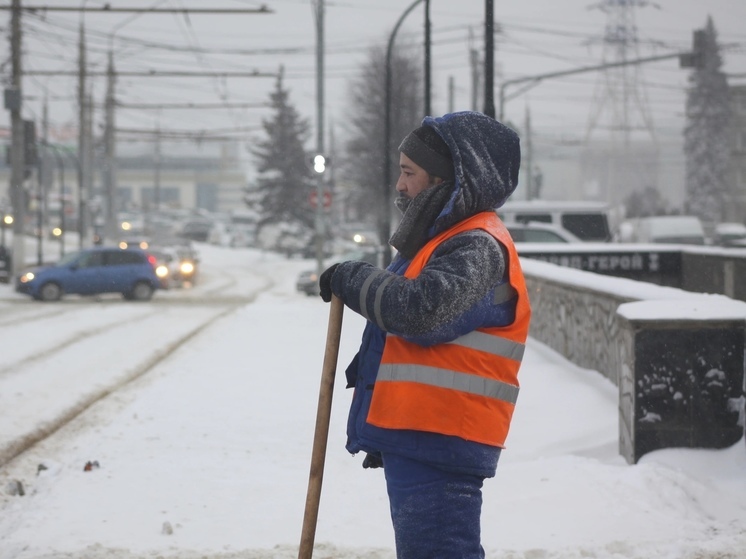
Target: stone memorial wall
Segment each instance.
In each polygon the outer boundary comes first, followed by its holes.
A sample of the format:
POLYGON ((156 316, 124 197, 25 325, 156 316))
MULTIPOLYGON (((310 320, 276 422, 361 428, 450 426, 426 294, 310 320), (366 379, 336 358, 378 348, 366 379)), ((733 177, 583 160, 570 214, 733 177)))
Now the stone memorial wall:
POLYGON ((604 277, 578 270, 565 269, 543 262, 522 259, 532 310, 531 337, 545 344, 580 367, 597 371, 619 386, 620 453, 632 464, 648 451, 668 447, 722 448, 734 444, 742 435, 744 427, 744 339, 746 335, 746 304, 720 295, 707 295, 618 278, 604 277), (637 310, 620 314, 620 308, 637 310))

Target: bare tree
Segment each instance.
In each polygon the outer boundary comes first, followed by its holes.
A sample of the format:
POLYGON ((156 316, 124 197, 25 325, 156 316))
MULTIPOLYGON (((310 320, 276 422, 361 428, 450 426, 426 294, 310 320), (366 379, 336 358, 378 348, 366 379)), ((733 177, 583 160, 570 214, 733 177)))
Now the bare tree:
MULTIPOLYGON (((372 222, 381 210, 381 193, 384 159, 384 138, 386 47, 381 45, 369 48, 368 57, 357 78, 350 83, 350 105, 347 109, 345 130, 348 140, 345 147, 344 177, 355 186, 350 201, 352 211, 358 219, 372 222)), ((391 133, 391 147, 392 177, 398 177, 398 147, 400 140, 420 123, 423 117, 422 66, 420 54, 411 48, 395 47, 391 61, 392 80, 391 133)), ((391 189, 393 197, 393 183, 391 189)))

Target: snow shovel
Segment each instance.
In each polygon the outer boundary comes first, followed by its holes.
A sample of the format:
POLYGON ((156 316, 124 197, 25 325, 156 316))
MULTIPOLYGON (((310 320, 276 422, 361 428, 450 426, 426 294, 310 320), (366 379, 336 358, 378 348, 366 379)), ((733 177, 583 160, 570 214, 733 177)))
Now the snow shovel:
POLYGON ((308 486, 298 559, 312 559, 318 514, 330 420, 333 390, 340 340, 344 305, 338 297, 332 296, 323 364, 319 397, 312 453, 308 486))

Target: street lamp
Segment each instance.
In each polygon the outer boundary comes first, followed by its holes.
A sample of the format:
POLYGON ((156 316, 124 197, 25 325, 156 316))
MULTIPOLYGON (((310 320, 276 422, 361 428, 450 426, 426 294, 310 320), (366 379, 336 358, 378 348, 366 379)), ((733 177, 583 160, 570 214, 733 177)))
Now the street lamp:
POLYGON ((383 266, 387 267, 390 262, 389 252, 382 249, 387 246, 391 229, 390 208, 388 201, 390 196, 391 170, 391 137, 391 103, 392 91, 391 60, 394 40, 399 29, 404 20, 423 0, 415 0, 404 12, 396 23, 389 37, 386 54, 385 67, 385 103, 384 111, 385 115, 384 126, 384 170, 382 186, 382 204, 379 225, 379 240, 381 249, 383 253, 383 266))
MULTIPOLYGON (((59 199, 60 203, 60 209, 59 218, 60 222, 59 226, 60 256, 65 256, 65 235, 66 231, 65 216, 65 170, 64 161, 61 156, 58 147, 47 142, 43 142, 44 147, 51 148, 53 152, 58 165, 60 182, 60 195, 59 199)), ((52 233, 56 235, 56 230, 52 233)))
MULTIPOLYGON (((63 147, 46 142, 44 145, 53 149, 57 158, 60 170, 61 190, 62 188, 61 199, 61 217, 62 231, 61 240, 64 244, 64 235, 66 230, 64 212, 65 207, 64 200, 65 189, 64 180, 64 163, 59 156, 60 152, 67 156, 73 163, 77 172, 79 178, 83 172, 80 158, 75 155, 63 147)), ((86 206, 84 198, 84 191, 79 180, 78 180, 78 217, 79 247, 81 250, 84 245, 82 222, 82 215, 85 210, 86 206)), ((64 256, 64 245, 61 250, 64 256)))
POLYGON ((12 215, 7 214, 4 215, 0 224, 2 233, 0 244, 5 249, 5 229, 13 224, 14 219, 12 215))

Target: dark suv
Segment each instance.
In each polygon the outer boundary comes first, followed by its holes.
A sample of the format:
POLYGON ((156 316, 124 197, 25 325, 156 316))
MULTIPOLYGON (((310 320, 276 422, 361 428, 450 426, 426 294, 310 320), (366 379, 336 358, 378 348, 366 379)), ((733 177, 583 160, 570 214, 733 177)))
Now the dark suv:
POLYGON ((149 300, 155 290, 165 287, 155 272, 155 257, 142 250, 99 247, 95 247, 68 254, 54 265, 29 270, 16 280, 16 291, 29 295, 38 300, 47 301, 59 300, 64 294, 95 295, 106 293, 120 293, 128 300, 149 300))

